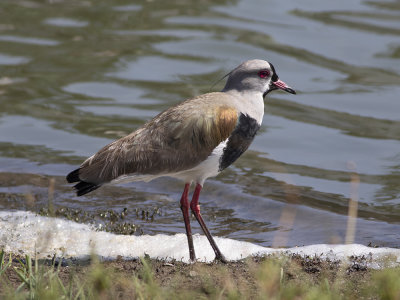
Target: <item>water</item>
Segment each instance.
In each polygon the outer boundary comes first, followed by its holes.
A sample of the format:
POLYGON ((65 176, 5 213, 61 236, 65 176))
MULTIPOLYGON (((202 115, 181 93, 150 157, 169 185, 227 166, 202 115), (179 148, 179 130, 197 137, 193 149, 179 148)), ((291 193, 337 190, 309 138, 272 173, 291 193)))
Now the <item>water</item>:
MULTIPOLYGON (((291 1, 185 1, 173 3, 156 1, 2 1, 0 6, 0 210, 36 210, 47 205, 49 178, 56 178, 54 205, 95 213, 109 208, 119 211, 128 208, 127 222, 138 224, 146 234, 185 232, 178 201, 183 188, 182 182, 167 178, 158 179, 153 182, 104 187, 84 197, 76 197, 64 177, 87 157, 109 142, 129 133, 164 109, 185 99, 208 91, 217 80, 244 60, 258 58, 273 62, 281 79, 297 90, 297 96, 276 92, 268 95, 262 128, 247 153, 219 176, 207 181, 201 197, 202 211, 211 231, 216 235, 268 246, 291 246, 344 241, 353 171, 359 174, 360 183, 357 189, 359 205, 355 243, 400 247, 400 42, 400 2, 348 1, 323 2, 315 0, 291 1), (160 213, 148 219, 133 211, 160 209, 160 213)), ((194 232, 200 232, 199 226, 193 221, 194 232)), ((223 88, 221 81, 212 90, 223 88)))

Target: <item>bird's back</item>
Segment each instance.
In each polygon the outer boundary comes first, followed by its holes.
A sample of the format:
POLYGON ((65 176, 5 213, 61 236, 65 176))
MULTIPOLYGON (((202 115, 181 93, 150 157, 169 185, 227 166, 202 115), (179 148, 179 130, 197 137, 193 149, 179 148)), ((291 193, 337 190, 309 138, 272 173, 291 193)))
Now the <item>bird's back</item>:
POLYGON ((137 130, 127 136, 113 142, 103 148, 84 162, 80 168, 70 173, 67 177, 69 182, 84 182, 83 187, 89 192, 104 183, 109 182, 126 175, 167 175, 192 168, 204 161, 221 142, 227 139, 236 127, 238 120, 238 112, 233 105, 231 97, 221 92, 206 94, 183 102, 161 113, 137 130), (87 187, 88 182, 91 186, 87 187))

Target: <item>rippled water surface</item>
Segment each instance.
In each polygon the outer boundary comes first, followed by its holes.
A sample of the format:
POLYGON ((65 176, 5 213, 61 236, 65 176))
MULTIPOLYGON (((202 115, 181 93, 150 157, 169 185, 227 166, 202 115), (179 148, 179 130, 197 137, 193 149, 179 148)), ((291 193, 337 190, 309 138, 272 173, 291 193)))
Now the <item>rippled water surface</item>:
MULTIPOLYGON (((132 131, 164 109, 187 98, 223 87, 223 81, 212 87, 217 80, 244 60, 258 58, 273 62, 281 79, 297 90, 297 95, 276 92, 268 95, 262 128, 248 151, 232 166, 217 177, 207 180, 201 199, 203 214, 212 232, 217 235, 254 242, 266 246, 275 245, 286 246, 345 241, 349 197, 359 198, 356 237, 358 243, 400 247, 400 1, 293 1, 157 1, 29 1, 1 0, 0 5, 0 209, 5 210, 22 209, 35 211, 47 205, 49 180, 56 178, 54 205, 94 213, 107 209, 128 210, 126 221, 139 225, 146 234, 185 232, 178 201, 184 184, 173 179, 161 178, 149 183, 137 183, 104 187, 83 197, 76 197, 64 178, 66 174, 105 144, 132 131), (135 212, 157 210, 152 219, 135 212)), ((195 233, 200 228, 193 222, 195 233)))

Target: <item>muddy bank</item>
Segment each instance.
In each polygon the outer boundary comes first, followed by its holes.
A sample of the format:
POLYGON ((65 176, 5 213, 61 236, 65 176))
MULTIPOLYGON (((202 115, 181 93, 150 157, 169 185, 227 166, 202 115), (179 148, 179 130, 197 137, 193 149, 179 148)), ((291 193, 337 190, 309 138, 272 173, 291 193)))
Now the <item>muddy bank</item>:
MULTIPOLYGON (((120 259, 113 261, 100 262, 95 258, 91 260, 82 261, 50 260, 38 262, 39 274, 53 271, 57 273, 65 287, 76 285, 76 290, 81 286, 89 286, 105 298, 119 298, 136 297, 140 291, 151 298, 162 295, 169 297, 206 297, 214 298, 220 295, 227 297, 234 295, 245 298, 263 298, 263 295, 275 296, 282 292, 282 287, 290 288, 291 293, 299 293, 304 296, 310 288, 329 288, 340 294, 355 297, 367 296, 369 292, 371 278, 376 270, 370 270, 365 266, 363 257, 354 258, 350 264, 345 265, 338 261, 323 260, 317 257, 307 257, 296 255, 277 257, 273 256, 253 257, 238 261, 225 264, 219 262, 186 264, 178 261, 172 261, 154 260, 147 257, 128 261, 120 259)), ((23 270, 28 265, 25 258, 13 255, 11 264, 0 277, 0 291, 12 287, 16 289, 23 282, 15 269, 23 270)), ((32 260, 32 269, 35 270, 35 262, 32 260)))

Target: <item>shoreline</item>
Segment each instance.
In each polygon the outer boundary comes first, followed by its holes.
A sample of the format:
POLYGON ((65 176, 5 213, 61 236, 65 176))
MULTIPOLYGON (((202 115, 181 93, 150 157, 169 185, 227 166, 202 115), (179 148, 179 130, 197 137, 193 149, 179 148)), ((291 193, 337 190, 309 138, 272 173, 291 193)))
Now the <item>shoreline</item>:
MULTIPOLYGON (((56 277, 64 287, 71 287, 70 294, 76 296, 80 289, 91 299, 90 295, 106 299, 141 298, 161 299, 171 297, 181 299, 189 297, 222 298, 244 299, 297 297, 306 298, 311 295, 321 295, 325 293, 330 298, 346 298, 351 297, 378 298, 386 291, 379 288, 384 284, 394 283, 390 288, 400 295, 400 267, 377 270, 368 268, 364 263, 365 257, 354 258, 352 265, 336 260, 325 260, 318 257, 295 255, 279 257, 273 255, 252 257, 224 264, 219 262, 205 263, 198 262, 190 264, 177 261, 155 260, 148 257, 130 260, 117 259, 112 261, 101 261, 95 256, 85 262, 77 263, 53 260, 38 261, 37 265, 27 257, 12 255, 12 261, 0 277, 0 296, 18 295, 18 293, 29 293, 34 289, 40 289, 39 281, 44 281, 43 286, 61 285, 53 282, 56 277), (23 282, 18 271, 31 280, 36 276, 36 287, 30 287, 26 284, 16 292, 23 282)), ((7 265, 9 256, 5 254, 3 266, 7 265)))

